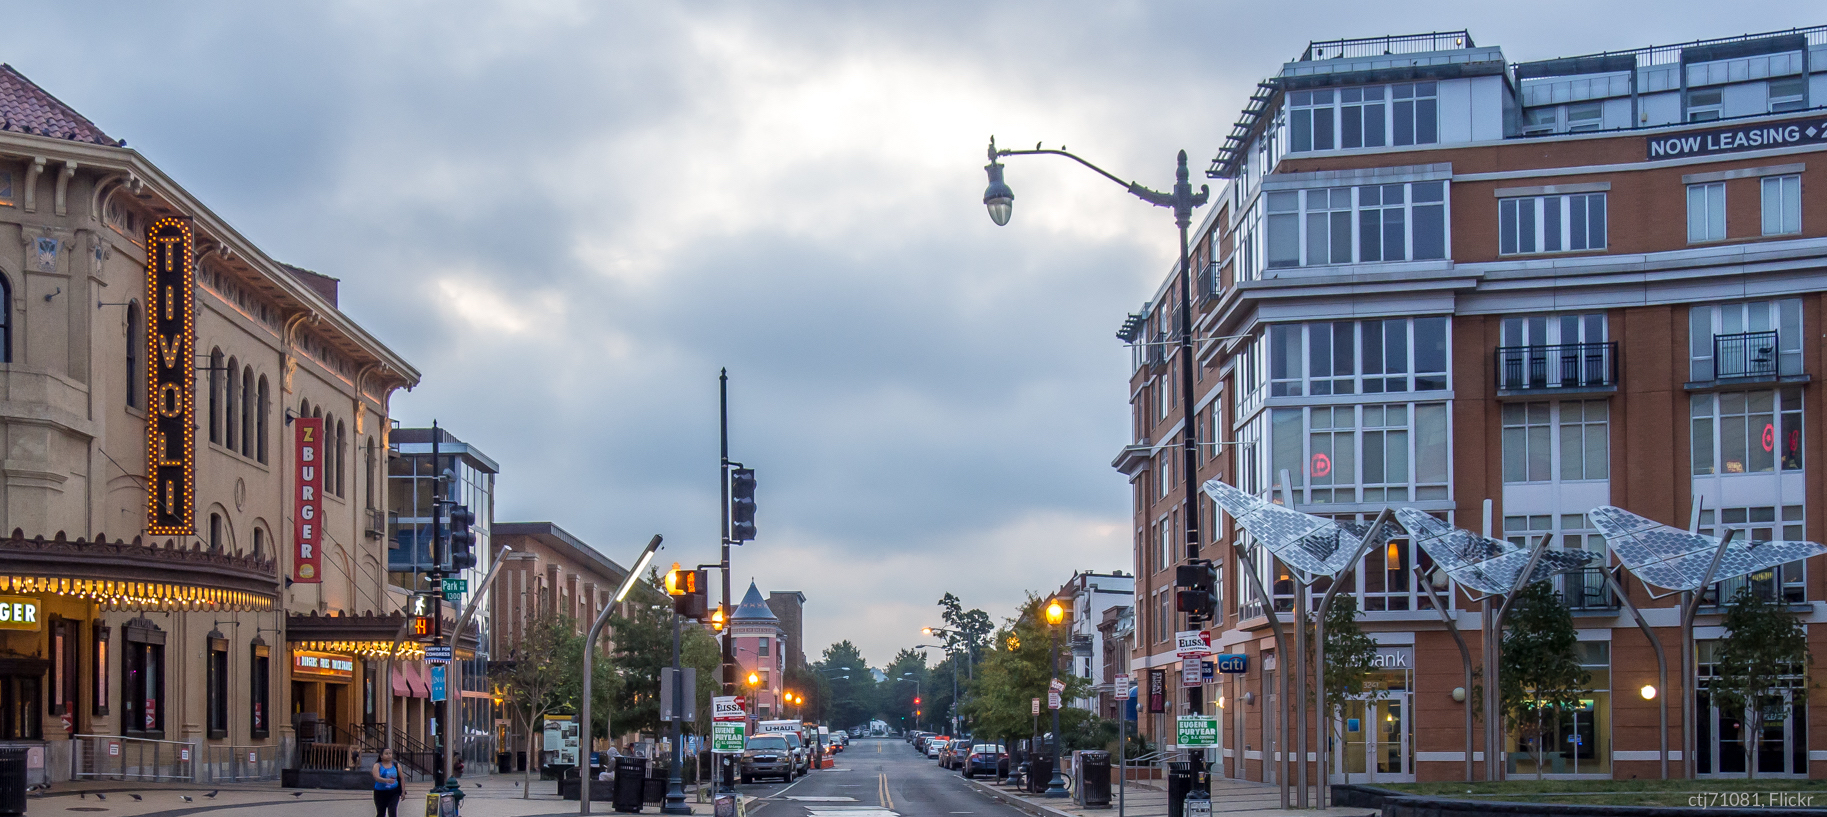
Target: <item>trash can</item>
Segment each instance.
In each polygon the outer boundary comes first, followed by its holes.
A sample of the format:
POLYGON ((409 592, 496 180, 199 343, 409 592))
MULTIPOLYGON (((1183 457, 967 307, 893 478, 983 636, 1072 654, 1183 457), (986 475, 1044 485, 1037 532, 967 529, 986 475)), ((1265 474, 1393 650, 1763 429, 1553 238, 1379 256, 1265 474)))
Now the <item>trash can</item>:
POLYGON ((1048 789, 1048 785, 1057 766, 1057 761, 1049 750, 1035 750, 1030 756, 1029 765, 1029 791, 1038 794, 1044 794, 1048 789))
POLYGON ((25 815, 27 808, 27 748, 0 748, 0 815, 25 815))
POLYGON ((498 772, 504 774, 510 773, 514 770, 512 766, 512 754, 509 752, 501 752, 497 754, 496 763, 498 772))
POLYGON ((1077 782, 1076 796, 1081 806, 1092 807, 1108 807, 1111 802, 1111 766, 1109 753, 1101 750, 1089 750, 1078 753, 1080 778, 1077 782))
POLYGON ((1184 817, 1184 805, 1187 794, 1193 787, 1194 775, 1190 762, 1170 762, 1167 774, 1168 817, 1184 817))
POLYGON ((618 812, 631 813, 639 813, 642 807, 646 772, 646 758, 631 756, 619 756, 614 759, 614 772, 612 809, 618 812))

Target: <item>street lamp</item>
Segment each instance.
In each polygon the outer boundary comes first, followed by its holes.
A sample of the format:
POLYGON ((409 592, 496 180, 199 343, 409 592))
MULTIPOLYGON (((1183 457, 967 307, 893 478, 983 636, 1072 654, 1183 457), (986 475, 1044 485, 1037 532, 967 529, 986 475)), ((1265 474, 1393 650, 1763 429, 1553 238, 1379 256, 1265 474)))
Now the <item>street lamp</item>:
MULTIPOLYGON (((1045 797, 1058 798, 1067 796, 1065 782, 1059 770, 1060 764, 1061 735, 1058 707, 1050 707, 1051 717, 1052 750, 1050 759, 1052 768, 1045 797)), ((1056 686, 1058 680, 1057 663, 1057 627, 1063 622, 1065 615, 1064 609, 1057 599, 1052 599, 1045 609, 1045 619, 1048 625, 1049 641, 1049 665, 1051 680, 1056 686)))
MULTIPOLYGON (((1178 152, 1175 182, 1170 193, 1164 193, 1118 177, 1063 149, 998 150, 992 136, 988 149, 990 163, 986 168, 990 183, 983 199, 992 221, 999 226, 1007 225, 1014 195, 1003 179, 1003 167, 997 160, 1002 156, 1051 154, 1069 158, 1124 187, 1131 194, 1152 205, 1172 209, 1179 236, 1179 276, 1178 333, 1180 405, 1187 410, 1181 436, 1184 508, 1197 509, 1198 471, 1197 423, 1190 421, 1194 399, 1195 360, 1191 314, 1192 288, 1188 234, 1193 211, 1208 202, 1209 187, 1202 184, 1196 194, 1191 185, 1186 151, 1178 152)), ((1209 799, 1204 749, 1189 750, 1194 775, 1191 799, 1209 799)), ((1199 513, 1185 513, 1185 559, 1198 560, 1200 542, 1199 513)), ((1204 712, 1203 687, 1189 688, 1189 704, 1194 712, 1204 712)))

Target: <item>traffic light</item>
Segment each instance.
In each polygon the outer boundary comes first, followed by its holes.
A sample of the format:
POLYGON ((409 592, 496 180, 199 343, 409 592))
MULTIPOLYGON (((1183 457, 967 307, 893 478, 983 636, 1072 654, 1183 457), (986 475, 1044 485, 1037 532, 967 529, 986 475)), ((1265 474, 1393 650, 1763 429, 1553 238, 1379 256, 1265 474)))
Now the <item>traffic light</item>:
POLYGON ((685 617, 700 620, 706 618, 707 596, 707 584, 705 571, 681 569, 676 562, 665 578, 665 584, 668 595, 673 597, 675 613, 685 617))
POLYGON ((1213 620, 1215 612, 1215 589, 1212 570, 1209 563, 1195 563, 1176 567, 1176 609, 1187 615, 1190 621, 1201 622, 1213 620))
POLYGON ((407 612, 411 618, 410 629, 413 638, 425 638, 433 635, 434 625, 432 618, 433 611, 432 598, 430 594, 422 593, 414 593, 409 599, 407 612))
POLYGON ((722 605, 720 604, 710 612, 709 622, 713 632, 721 632, 724 628, 726 621, 726 617, 722 605))
POLYGON ((449 549, 451 570, 461 570, 474 568, 477 563, 474 547, 476 540, 471 528, 475 521, 474 515, 466 505, 452 505, 449 513, 447 542, 449 549))
POLYGON ((917 696, 913 698, 913 703, 917 708, 921 703, 921 698, 917 696))
POLYGON ((753 540, 756 536, 755 515, 756 509, 755 496, 756 482, 754 469, 738 468, 732 470, 731 483, 731 541, 741 542, 753 540))

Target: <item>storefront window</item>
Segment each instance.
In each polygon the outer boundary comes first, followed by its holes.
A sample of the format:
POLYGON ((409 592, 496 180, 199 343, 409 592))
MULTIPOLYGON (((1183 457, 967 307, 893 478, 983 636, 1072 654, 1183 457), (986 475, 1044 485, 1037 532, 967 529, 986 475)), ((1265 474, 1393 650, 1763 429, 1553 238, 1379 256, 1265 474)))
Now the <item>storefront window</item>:
MULTIPOLYGON (((1577 706, 1564 708, 1546 715, 1540 737, 1543 749, 1541 773, 1549 775, 1611 775, 1611 746, 1609 702, 1610 668, 1609 642, 1589 641, 1576 643, 1576 653, 1581 665, 1591 675, 1587 691, 1581 695, 1577 706)), ((1515 730, 1508 736, 1509 768, 1510 774, 1531 775, 1536 773, 1535 739, 1532 728, 1525 741, 1515 730)))
POLYGON ((250 700, 250 735, 254 738, 264 738, 270 735, 269 713, 270 709, 270 673, 271 669, 270 648, 257 638, 250 648, 251 657, 249 678, 250 700))
POLYGON ((126 736, 163 738, 165 711, 164 691, 165 647, 166 634, 148 619, 142 617, 124 624, 124 657, 122 669, 123 706, 124 710, 123 731, 126 736))

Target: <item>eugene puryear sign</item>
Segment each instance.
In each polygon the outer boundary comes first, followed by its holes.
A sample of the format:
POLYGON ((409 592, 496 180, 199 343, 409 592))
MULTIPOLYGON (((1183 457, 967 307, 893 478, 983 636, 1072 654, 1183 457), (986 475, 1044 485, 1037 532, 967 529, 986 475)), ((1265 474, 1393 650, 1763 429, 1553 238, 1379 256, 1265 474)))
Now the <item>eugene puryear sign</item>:
POLYGON ((1180 748, 1218 746, 1218 726, 1216 717, 1198 715, 1182 715, 1177 718, 1176 743, 1180 748))
POLYGON ((321 583, 321 524, 323 473, 320 462, 323 452, 323 419, 301 417, 294 420, 295 446, 293 465, 295 471, 294 522, 294 550, 293 581, 301 583, 321 583))

